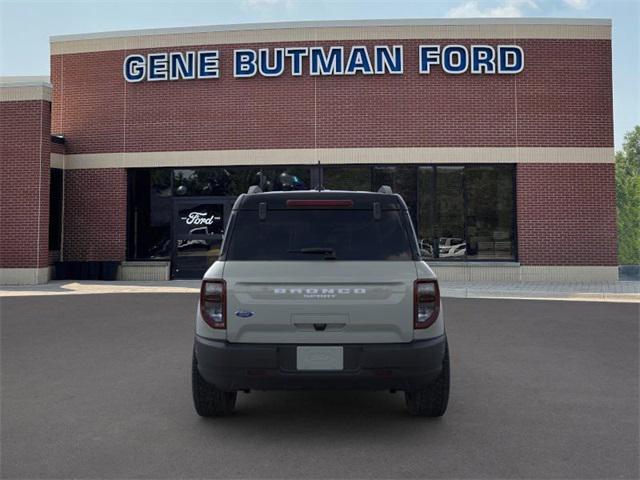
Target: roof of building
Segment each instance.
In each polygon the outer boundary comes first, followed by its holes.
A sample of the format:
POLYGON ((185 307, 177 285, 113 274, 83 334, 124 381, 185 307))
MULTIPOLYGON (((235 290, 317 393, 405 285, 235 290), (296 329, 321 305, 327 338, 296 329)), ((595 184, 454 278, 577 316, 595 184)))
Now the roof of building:
POLYGON ((50 78, 47 76, 0 76, 0 88, 19 87, 51 87, 50 78))
POLYGON ((0 102, 15 101, 51 101, 51 94, 52 86, 48 76, 0 76, 0 102))
POLYGON ((50 37, 50 42, 58 42, 78 40, 130 37, 135 37, 151 35, 162 35, 217 32, 313 28, 356 27, 400 27, 423 26, 462 26, 485 25, 562 25, 585 26, 611 26, 611 20, 600 18, 455 18, 439 18, 437 19, 395 19, 361 20, 309 21, 212 25, 168 28, 148 29, 115 31, 62 35, 55 35, 50 37))

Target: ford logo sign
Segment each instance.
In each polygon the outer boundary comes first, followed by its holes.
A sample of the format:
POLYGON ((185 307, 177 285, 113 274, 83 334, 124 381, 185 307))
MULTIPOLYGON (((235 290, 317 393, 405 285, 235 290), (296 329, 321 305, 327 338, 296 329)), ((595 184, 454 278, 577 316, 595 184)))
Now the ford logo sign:
POLYGON ((235 312, 235 315, 242 318, 248 318, 254 315, 254 312, 242 310, 239 310, 235 312))

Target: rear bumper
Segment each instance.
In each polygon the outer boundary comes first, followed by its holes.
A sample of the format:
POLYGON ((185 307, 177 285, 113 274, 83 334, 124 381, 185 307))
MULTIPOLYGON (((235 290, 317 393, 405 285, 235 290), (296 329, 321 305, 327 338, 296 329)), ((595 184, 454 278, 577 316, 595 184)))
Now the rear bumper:
POLYGON ((206 381, 225 391, 231 391, 251 389, 260 390, 322 389, 415 390, 425 386, 433 381, 441 371, 446 347, 446 335, 437 338, 397 344, 344 344, 344 369, 339 371, 300 371, 296 369, 296 344, 235 344, 195 337, 195 354, 199 372, 206 381))

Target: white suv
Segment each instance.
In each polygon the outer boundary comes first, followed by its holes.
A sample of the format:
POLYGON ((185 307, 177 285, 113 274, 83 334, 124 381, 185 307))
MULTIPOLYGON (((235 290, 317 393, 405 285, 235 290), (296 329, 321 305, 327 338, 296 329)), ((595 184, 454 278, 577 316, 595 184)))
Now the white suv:
POLYGON ((311 191, 256 193, 241 195, 234 205, 219 259, 204 275, 196 318, 195 343, 192 370, 192 386, 195 409, 200 416, 218 416, 233 412, 238 391, 297 389, 359 389, 404 391, 409 413, 422 416, 442 416, 446 410, 449 393, 449 356, 438 283, 432 270, 421 260, 414 230, 404 200, 386 187, 381 192, 311 191))

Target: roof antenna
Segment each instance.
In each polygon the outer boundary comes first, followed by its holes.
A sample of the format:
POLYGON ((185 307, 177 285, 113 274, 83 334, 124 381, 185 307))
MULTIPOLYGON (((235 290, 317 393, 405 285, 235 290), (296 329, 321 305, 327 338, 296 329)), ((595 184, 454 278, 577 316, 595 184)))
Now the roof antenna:
POLYGON ((317 190, 320 191, 324 190, 323 183, 323 171, 320 160, 319 159, 317 163, 318 165, 318 181, 317 190))

